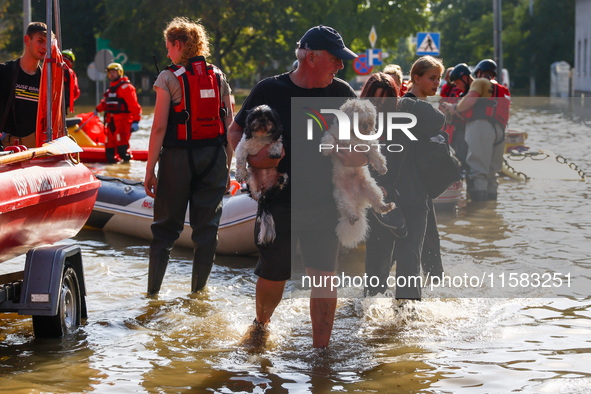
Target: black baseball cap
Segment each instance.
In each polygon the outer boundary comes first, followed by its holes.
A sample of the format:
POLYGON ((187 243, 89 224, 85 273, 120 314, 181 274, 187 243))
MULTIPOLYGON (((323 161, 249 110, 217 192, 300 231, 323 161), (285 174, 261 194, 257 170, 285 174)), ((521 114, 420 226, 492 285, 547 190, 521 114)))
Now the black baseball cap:
POLYGON ((345 60, 351 60, 357 57, 355 53, 346 47, 340 34, 333 28, 327 26, 319 25, 308 30, 302 37, 297 44, 299 49, 318 50, 325 50, 340 59, 345 60))

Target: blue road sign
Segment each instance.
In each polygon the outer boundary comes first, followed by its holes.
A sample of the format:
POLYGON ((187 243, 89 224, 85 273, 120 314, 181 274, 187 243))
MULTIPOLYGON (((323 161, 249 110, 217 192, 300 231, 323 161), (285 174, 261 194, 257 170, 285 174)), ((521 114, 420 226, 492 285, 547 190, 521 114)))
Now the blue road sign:
POLYGON ((419 56, 427 55, 431 55, 436 56, 440 54, 440 33, 430 32, 418 32, 417 35, 417 47, 416 54, 419 56))
POLYGON ((381 49, 377 49, 371 48, 373 49, 367 49, 366 52, 367 63, 371 66, 378 66, 382 65, 382 51, 381 49))
POLYGON ((358 57, 354 59, 353 63, 353 67, 355 71, 358 75, 365 75, 369 74, 373 70, 372 66, 368 64, 368 60, 365 52, 361 54, 358 54, 358 57))

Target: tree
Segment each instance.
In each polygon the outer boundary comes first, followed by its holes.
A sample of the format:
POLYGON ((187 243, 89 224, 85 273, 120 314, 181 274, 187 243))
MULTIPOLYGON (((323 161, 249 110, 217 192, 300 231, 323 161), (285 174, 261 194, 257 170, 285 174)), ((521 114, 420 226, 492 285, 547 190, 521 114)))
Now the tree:
MULTIPOLYGON (((511 75, 513 91, 523 94, 529 91, 530 77, 535 77, 538 93, 548 94, 549 88, 549 76, 551 62, 565 60, 572 64, 574 57, 574 20, 575 0, 567 0, 560 2, 560 6, 553 0, 534 0, 533 15, 529 12, 530 0, 504 0, 502 4, 503 34, 503 66, 508 69, 511 75)), ((472 0, 442 0, 431 7, 434 17, 430 27, 435 31, 440 31, 442 39, 441 54, 446 64, 452 66, 463 61, 474 66, 482 58, 492 58, 494 53, 492 29, 493 24, 492 1, 472 0)))
POLYGON ((125 50, 131 58, 137 59, 145 64, 152 65, 152 55, 156 55, 161 64, 165 58, 165 48, 162 33, 167 23, 175 16, 185 16, 193 20, 200 20, 210 35, 212 50, 210 61, 219 66, 232 78, 241 78, 246 79, 262 69, 279 66, 271 61, 285 58, 285 31, 289 32, 290 22, 289 4, 288 0, 221 0, 216 2, 215 7, 210 1, 198 0, 189 0, 181 2, 163 2, 159 0, 129 0, 123 3, 118 0, 103 0, 106 12, 110 17, 100 35, 110 39, 113 46, 125 50), (138 21, 132 24, 129 20, 138 21))

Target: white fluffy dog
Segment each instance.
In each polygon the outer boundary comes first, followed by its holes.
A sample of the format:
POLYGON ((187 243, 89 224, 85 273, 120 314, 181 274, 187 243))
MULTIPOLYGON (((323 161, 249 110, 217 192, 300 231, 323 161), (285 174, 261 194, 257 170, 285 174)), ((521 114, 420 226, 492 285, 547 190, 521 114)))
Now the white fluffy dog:
POLYGON ((351 141, 338 140, 338 124, 334 123, 324 134, 321 143, 325 146, 331 145, 333 149, 323 149, 323 155, 332 154, 333 170, 333 195, 340 214, 340 218, 336 228, 337 235, 342 245, 351 249, 367 238, 368 226, 366 215, 366 209, 371 206, 377 213, 384 214, 395 208, 395 203, 385 203, 383 193, 370 173, 368 166, 353 167, 345 166, 336 155, 338 145, 343 152, 344 147, 359 144, 371 147, 367 153, 369 164, 380 174, 387 173, 386 159, 377 146, 373 146, 367 141, 363 141, 356 137, 353 129, 354 113, 358 114, 358 131, 365 135, 375 134, 376 109, 368 100, 356 99, 350 99, 341 106, 340 110, 346 113, 351 121, 351 141))
MULTIPOLYGON (((261 224, 257 242, 262 245, 273 243, 276 236, 274 220, 268 206, 275 197, 287 184, 288 175, 280 172, 276 178, 277 182, 271 185, 260 184, 247 166, 247 159, 249 155, 255 155, 266 146, 270 145, 268 152, 270 158, 280 158, 283 150, 282 137, 282 128, 276 111, 266 105, 260 105, 249 111, 243 136, 236 149, 236 170, 235 177, 238 182, 246 182, 250 193, 251 197, 259 202, 259 214, 256 220, 261 224)), ((258 170, 261 171, 278 173, 276 168, 258 170)))

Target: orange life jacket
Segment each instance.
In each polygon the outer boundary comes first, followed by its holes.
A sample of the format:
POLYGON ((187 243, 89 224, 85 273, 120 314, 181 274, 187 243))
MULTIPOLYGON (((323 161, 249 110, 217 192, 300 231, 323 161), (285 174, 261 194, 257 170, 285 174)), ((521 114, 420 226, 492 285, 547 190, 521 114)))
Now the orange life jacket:
POLYGON ((492 83, 493 93, 491 97, 485 98, 479 98, 473 108, 466 111, 461 115, 468 121, 474 119, 488 119, 501 125, 505 129, 507 125, 509 117, 510 101, 510 91, 504 86, 499 84, 495 81, 489 81, 492 83))
POLYGON ((222 73, 217 67, 207 64, 201 55, 190 59, 190 69, 180 66, 172 65, 167 68, 173 72, 180 82, 182 93, 181 102, 176 105, 171 104, 164 146, 186 147, 217 143, 223 143, 225 139, 225 130, 224 119, 226 115, 226 109, 221 98, 221 79, 222 73))

